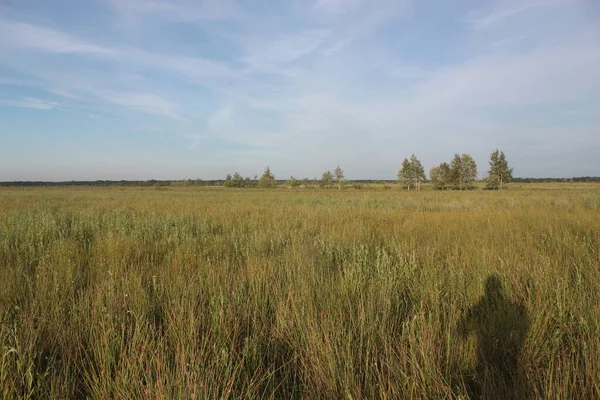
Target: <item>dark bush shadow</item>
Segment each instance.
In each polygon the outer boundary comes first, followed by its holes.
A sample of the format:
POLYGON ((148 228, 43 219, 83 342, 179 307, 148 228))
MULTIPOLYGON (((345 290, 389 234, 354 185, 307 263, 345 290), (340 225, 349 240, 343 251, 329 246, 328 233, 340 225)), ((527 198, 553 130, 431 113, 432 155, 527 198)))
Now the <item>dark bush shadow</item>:
POLYGON ((484 296, 470 309, 459 324, 459 328, 463 334, 474 333, 477 337, 478 364, 467 386, 472 399, 530 399, 530 389, 525 375, 520 363, 520 355, 523 344, 529 329, 530 322, 526 308, 521 304, 516 303, 505 297, 501 281, 497 275, 493 274, 486 279, 484 296))

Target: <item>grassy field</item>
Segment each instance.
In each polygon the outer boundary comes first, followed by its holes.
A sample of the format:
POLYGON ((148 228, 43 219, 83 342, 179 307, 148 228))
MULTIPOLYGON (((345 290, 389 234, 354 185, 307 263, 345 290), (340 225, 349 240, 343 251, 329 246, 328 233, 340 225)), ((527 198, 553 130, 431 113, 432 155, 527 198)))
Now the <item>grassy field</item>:
POLYGON ((243 398, 346 398, 508 399, 513 398, 600 399, 600 186, 591 184, 521 184, 503 192, 405 192, 395 185, 391 189, 351 190, 180 188, 0 188, 0 398, 162 398, 166 399, 243 398))

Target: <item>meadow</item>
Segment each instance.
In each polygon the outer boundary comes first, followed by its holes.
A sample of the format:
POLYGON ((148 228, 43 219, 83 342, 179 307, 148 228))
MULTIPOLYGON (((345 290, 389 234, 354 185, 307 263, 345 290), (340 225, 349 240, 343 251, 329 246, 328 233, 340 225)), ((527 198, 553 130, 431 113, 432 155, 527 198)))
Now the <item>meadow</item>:
POLYGON ((507 191, 404 191, 397 185, 360 190, 183 188, 0 188, 0 398, 235 399, 239 398, 386 399, 598 399, 600 393, 600 184, 513 184, 507 191))

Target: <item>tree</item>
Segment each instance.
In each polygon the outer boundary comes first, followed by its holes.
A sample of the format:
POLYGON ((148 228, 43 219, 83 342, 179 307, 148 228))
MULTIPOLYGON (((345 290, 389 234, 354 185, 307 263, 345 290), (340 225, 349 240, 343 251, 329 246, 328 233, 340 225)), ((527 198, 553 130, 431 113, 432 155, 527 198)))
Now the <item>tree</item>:
POLYGON ((243 179, 241 175, 237 172, 235 172, 233 176, 232 183, 231 181, 232 187, 241 188, 243 185, 243 179))
POLYGON ((450 165, 449 182, 455 189, 469 189, 473 187, 473 183, 477 176, 477 166, 475 161, 470 155, 466 154, 458 155, 456 153, 450 165))
POLYGON ((290 178, 289 184, 291 188, 295 188, 299 186, 300 186, 300 181, 295 178, 292 175, 290 178))
POLYGON ((267 166, 263 174, 259 180, 258 185, 258 186, 262 188, 274 188, 276 187, 276 183, 275 178, 271 171, 269 167, 267 166))
POLYGON ((419 159, 418 160, 414 154, 412 156, 411 154, 410 165, 411 165, 412 177, 416 184, 417 189, 420 190, 420 184, 421 180, 425 180, 426 176, 425 175, 424 169, 419 159))
POLYGON ((338 189, 341 190, 343 182, 344 182, 344 173, 340 166, 338 165, 334 171, 334 173, 335 179, 338 185, 338 189))
POLYGON ((327 171, 325 172, 324 172, 321 179, 319 183, 319 186, 322 188, 330 188, 332 184, 333 176, 331 172, 332 171, 327 171))
POLYGON ((459 154, 455 154, 453 158, 450 163, 450 168, 449 179, 448 183, 452 186, 453 189, 460 189, 461 187, 460 170, 461 172, 461 158, 459 154))
POLYGON ((241 175, 237 172, 235 172, 232 177, 232 175, 231 174, 227 174, 224 185, 226 187, 231 187, 240 188, 245 186, 245 184, 244 180, 241 175))
POLYGON ((433 167, 430 171, 430 177, 433 183, 435 189, 442 190, 448 189, 451 185, 451 169, 449 164, 443 161, 439 166, 433 167))
POLYGON ((429 173, 431 181, 433 184, 435 189, 440 189, 440 185, 442 181, 442 177, 441 173, 440 166, 435 166, 431 168, 429 173))
POLYGON ((401 168, 397 174, 398 180, 407 184, 407 188, 410 190, 411 185, 414 181, 415 188, 420 189, 420 181, 425 179, 425 174, 424 169, 421 163, 414 154, 412 154, 410 160, 406 158, 403 160, 401 168))
POLYGON ((512 177, 513 168, 508 166, 504 153, 497 149, 490 154, 490 160, 489 162, 490 168, 488 172, 488 176, 486 182, 486 188, 496 190, 502 190, 504 185, 512 180, 513 176, 512 177))
POLYGON ((402 161, 402 165, 397 175, 398 181, 402 182, 406 184, 407 184, 407 189, 410 190, 410 187, 412 179, 412 174, 410 161, 406 158, 402 161))
POLYGON ((460 173, 461 189, 471 189, 475 186, 473 184, 477 177, 477 166, 475 160, 468 154, 462 154, 461 157, 460 173))
POLYGON ((232 183, 232 178, 231 174, 227 174, 225 180, 224 186, 227 187, 231 187, 232 183))

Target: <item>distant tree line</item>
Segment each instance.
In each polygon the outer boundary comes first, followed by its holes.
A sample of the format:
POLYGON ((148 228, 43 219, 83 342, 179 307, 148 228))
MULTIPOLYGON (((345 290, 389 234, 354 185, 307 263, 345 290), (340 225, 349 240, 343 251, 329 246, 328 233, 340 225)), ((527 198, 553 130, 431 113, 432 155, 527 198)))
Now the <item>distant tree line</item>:
MULTIPOLYGON (((430 180, 433 184, 434 189, 443 190, 469 190, 474 188, 478 173, 478 167, 472 156, 463 153, 454 155, 453 159, 449 162, 444 162, 430 169, 430 180)), ((513 168, 508 165, 504 153, 496 149, 490 154, 489 169, 484 177, 486 189, 495 190, 502 190, 512 179, 513 168)), ((409 158, 405 158, 397 174, 397 181, 407 188, 419 190, 422 182, 427 180, 424 168, 420 160, 414 154, 409 158)), ((301 182, 292 175, 287 183, 290 188, 296 188, 304 184, 306 188, 316 186, 326 189, 337 187, 339 191, 344 188, 347 182, 343 171, 339 165, 332 171, 328 170, 323 173, 320 179, 315 178, 311 181, 307 177, 301 182)), ((269 167, 267 167, 260 179, 243 178, 240 173, 227 174, 224 183, 224 187, 241 188, 250 187, 273 188, 277 186, 277 182, 269 167)), ((362 184, 356 180, 352 186, 356 189, 362 189, 362 184)), ((386 189, 392 188, 385 184, 386 189)))
MULTIPOLYGON (((54 182, 48 181, 6 181, 0 182, 0 187, 71 187, 84 186, 88 187, 92 186, 105 187, 141 187, 164 186, 178 187, 185 186, 195 187, 208 186, 224 186, 226 180, 220 179, 215 179, 211 180, 202 180, 196 184, 196 180, 192 180, 193 184, 181 183, 187 180, 161 180, 113 181, 109 180, 103 181, 58 181, 54 182)), ((561 178, 551 177, 538 178, 522 177, 516 177, 512 179, 512 183, 547 183, 592 182, 600 182, 600 176, 586 176, 582 177, 561 178)), ((383 184, 390 184, 398 181, 393 179, 353 179, 345 182, 353 187, 354 185, 383 184)), ((297 179, 297 186, 318 187, 320 179, 297 179)), ((290 180, 276 180, 276 185, 281 185, 290 184, 290 180)), ((430 179, 423 182, 431 182, 430 179)))
MULTIPOLYGON (((0 182, 0 186, 16 186, 20 187, 35 186, 124 186, 172 186, 176 187, 201 186, 224 186, 230 188, 274 188, 282 184, 286 184, 291 188, 296 188, 302 185, 307 188, 343 189, 348 182, 345 178, 343 171, 339 165, 332 171, 328 170, 323 173, 320 179, 316 178, 312 179, 305 178, 301 180, 291 176, 289 180, 277 180, 268 165, 260 178, 255 174, 253 178, 242 177, 241 173, 227 174, 224 180, 185 179, 181 180, 126 180, 114 181, 110 180, 49 182, 45 181, 14 181, 0 182)), ((474 188, 478 173, 477 163, 469 154, 455 154, 450 162, 443 162, 429 170, 429 180, 437 190, 469 190, 474 188)), ((567 178, 513 178, 513 168, 509 165, 503 151, 496 150, 490 154, 489 168, 483 179, 486 189, 493 190, 503 190, 509 182, 530 183, 569 182, 600 182, 600 176, 591 176, 567 178)), ((422 182, 428 181, 421 162, 414 154, 409 158, 404 159, 397 174, 397 181, 409 190, 414 189, 419 190, 422 182)), ((393 180, 379 180, 361 179, 351 181, 353 189, 363 189, 363 184, 382 183, 386 189, 393 180)))
POLYGON ((583 177, 561 178, 555 178, 549 177, 543 178, 539 178, 519 177, 513 178, 513 182, 518 183, 551 183, 556 182, 554 183, 565 182, 600 182, 600 177, 594 176, 585 176, 583 177))

